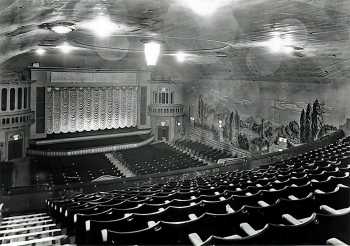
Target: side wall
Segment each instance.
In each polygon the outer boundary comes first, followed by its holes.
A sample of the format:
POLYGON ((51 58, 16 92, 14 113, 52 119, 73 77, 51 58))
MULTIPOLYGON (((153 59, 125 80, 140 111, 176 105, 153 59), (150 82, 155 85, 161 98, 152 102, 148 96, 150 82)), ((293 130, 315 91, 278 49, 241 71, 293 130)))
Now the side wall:
POLYGON ((345 123, 348 113, 345 104, 348 100, 345 91, 349 91, 347 85, 308 83, 279 82, 253 81, 206 79, 187 83, 184 89, 184 98, 185 112, 192 121, 190 125, 210 131, 221 141, 256 153, 277 151, 287 148, 286 141, 291 144, 299 144, 300 123, 300 115, 302 108, 306 110, 307 104, 312 105, 317 98, 320 103, 323 112, 322 117, 323 133, 329 134, 345 123), (280 142, 280 138, 285 138, 286 142, 280 142))

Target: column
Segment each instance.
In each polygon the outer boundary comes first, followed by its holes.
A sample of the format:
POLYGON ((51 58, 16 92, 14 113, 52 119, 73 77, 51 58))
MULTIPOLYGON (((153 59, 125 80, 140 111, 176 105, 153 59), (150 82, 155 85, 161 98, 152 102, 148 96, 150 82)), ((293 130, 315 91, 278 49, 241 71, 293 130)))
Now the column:
POLYGON ((12 88, 8 87, 7 88, 7 104, 6 111, 9 112, 10 110, 10 89, 12 88))
POLYGON ((15 104, 14 111, 18 110, 18 87, 15 87, 15 104))
POLYGON ((23 107, 21 107, 23 111, 24 107, 24 88, 26 87, 22 87, 22 100, 21 101, 22 105, 21 106, 23 107))

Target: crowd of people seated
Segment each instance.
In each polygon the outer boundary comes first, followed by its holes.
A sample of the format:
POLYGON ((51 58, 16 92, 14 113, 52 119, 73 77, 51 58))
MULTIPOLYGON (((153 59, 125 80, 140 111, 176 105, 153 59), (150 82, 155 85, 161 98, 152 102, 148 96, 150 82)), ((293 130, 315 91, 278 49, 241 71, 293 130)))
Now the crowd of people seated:
MULTIPOLYGON (((56 221, 66 227, 69 234, 76 235, 76 243, 95 245, 106 243, 115 245, 132 244, 171 245, 175 244, 214 245, 224 244, 229 245, 256 244, 267 245, 300 244, 317 245, 350 243, 350 144, 346 141, 316 149, 281 162, 248 170, 219 172, 214 175, 200 175, 189 178, 172 177, 161 183, 146 183, 123 189, 87 194, 81 193, 71 196, 61 197, 47 201, 48 210, 56 221)), ((143 153, 138 151, 129 154, 139 160, 143 153)))
POLYGON ((195 155, 213 162, 217 162, 219 159, 228 158, 232 157, 233 156, 229 153, 223 150, 216 149, 212 147, 206 145, 202 143, 197 142, 190 140, 184 139, 180 139, 175 141, 175 145, 187 151, 191 151, 195 155))
POLYGON ((32 157, 30 163, 33 180, 32 181, 33 184, 41 184, 58 185, 74 183, 82 183, 89 182, 103 175, 112 175, 118 177, 123 177, 119 170, 113 166, 105 156, 104 154, 93 154, 89 155, 60 157, 32 157))
POLYGON ((207 165, 202 162, 193 159, 187 155, 176 150, 168 145, 164 143, 158 143, 149 145, 138 148, 119 151, 114 153, 114 156, 125 165, 134 173, 137 175, 142 175, 165 172, 175 170, 188 168, 193 167, 197 167, 207 165))

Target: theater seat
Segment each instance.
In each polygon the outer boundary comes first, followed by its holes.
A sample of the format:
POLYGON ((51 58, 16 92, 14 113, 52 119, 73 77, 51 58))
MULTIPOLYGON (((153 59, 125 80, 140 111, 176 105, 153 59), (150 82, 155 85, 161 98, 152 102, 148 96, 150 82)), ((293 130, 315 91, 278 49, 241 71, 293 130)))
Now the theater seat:
POLYGON ((150 227, 148 227, 140 230, 125 232, 117 232, 109 230, 104 230, 101 232, 103 241, 98 243, 104 243, 108 245, 136 245, 134 244, 141 245, 154 245, 159 244, 159 243, 158 239, 161 234, 161 231, 159 226, 160 222, 159 222, 150 227))
POLYGON ((336 238, 348 244, 350 243, 350 222, 349 224, 350 218, 350 212, 344 213, 346 214, 333 215, 317 214, 316 218, 317 222, 314 227, 314 231, 315 239, 314 244, 324 244, 330 238, 336 238))

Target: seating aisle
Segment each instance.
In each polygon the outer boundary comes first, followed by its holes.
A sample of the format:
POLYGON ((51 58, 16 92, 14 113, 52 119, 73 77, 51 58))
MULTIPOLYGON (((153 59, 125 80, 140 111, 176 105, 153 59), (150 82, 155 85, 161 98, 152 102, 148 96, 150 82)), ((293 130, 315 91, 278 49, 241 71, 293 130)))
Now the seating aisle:
POLYGON ((217 149, 214 148, 201 143, 190 140, 178 140, 173 144, 178 147, 186 151, 189 151, 195 155, 199 157, 215 163, 220 159, 228 158, 232 158, 231 154, 225 151, 217 149))
POLYGON ((68 235, 76 235, 76 243, 97 245, 105 243, 115 245, 126 244, 175 245, 173 244, 214 245, 226 244, 233 245, 251 244, 270 245, 297 245, 301 244, 316 245, 350 243, 350 144, 345 141, 308 152, 282 162, 249 170, 220 172, 214 175, 197 175, 193 177, 172 177, 161 183, 153 183, 147 182, 140 186, 88 194, 81 193, 47 201, 49 212, 63 227, 67 228, 68 235))

